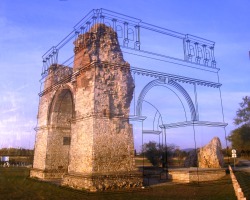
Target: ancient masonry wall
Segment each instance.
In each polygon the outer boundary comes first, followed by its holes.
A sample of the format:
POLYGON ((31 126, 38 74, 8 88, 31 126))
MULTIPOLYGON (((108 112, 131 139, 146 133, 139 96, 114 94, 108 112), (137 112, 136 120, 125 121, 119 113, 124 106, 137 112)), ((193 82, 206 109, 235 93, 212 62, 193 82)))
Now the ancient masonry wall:
POLYGON ((93 171, 98 173, 103 172, 125 172, 135 170, 134 161, 134 149, 133 143, 132 128, 129 124, 125 122, 121 125, 120 124, 122 119, 112 119, 114 120, 106 119, 95 119, 95 132, 94 137, 95 145, 94 143, 93 171), (120 129, 120 125, 122 128, 120 129))
POLYGON ((93 119, 92 117, 94 109, 94 79, 95 69, 92 67, 82 72, 77 76, 75 84, 75 119, 72 120, 71 129, 72 127, 71 136, 71 145, 70 154, 69 173, 92 173, 92 168, 93 142, 94 144, 93 137, 93 119))
POLYGON ((72 106, 73 100, 69 89, 65 85, 56 89, 52 89, 52 87, 58 80, 58 72, 63 71, 68 72, 73 71, 68 68, 56 65, 50 67, 48 76, 45 81, 44 90, 45 91, 42 95, 40 99, 38 117, 38 124, 37 131, 33 166, 33 170, 31 172, 31 177, 48 178, 61 178, 67 171, 69 159, 69 144, 64 144, 64 138, 70 138, 71 133, 70 124, 67 120, 72 118, 73 113, 72 106))
POLYGON ((173 181, 174 182, 184 183, 197 182, 210 181, 217 180, 225 176, 225 170, 223 169, 211 169, 201 170, 197 171, 196 169, 190 169, 185 170, 169 170, 168 179, 173 181))

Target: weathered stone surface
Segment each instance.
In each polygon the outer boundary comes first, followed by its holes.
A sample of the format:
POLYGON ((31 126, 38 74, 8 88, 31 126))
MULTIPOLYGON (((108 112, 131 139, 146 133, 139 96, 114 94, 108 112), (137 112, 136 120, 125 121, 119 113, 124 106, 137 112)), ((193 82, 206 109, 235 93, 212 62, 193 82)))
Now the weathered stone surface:
POLYGON ((105 26, 107 25, 101 24, 95 24, 91 29, 90 31, 84 34, 80 34, 78 38, 74 43, 75 45, 75 49, 74 70, 76 70, 92 62, 98 61, 105 62, 122 65, 126 64, 126 62, 124 61, 117 37, 117 33, 110 27, 105 26))
POLYGON ((222 150, 220 139, 218 137, 214 137, 210 142, 210 143, 200 149, 198 155, 198 160, 199 164, 198 164, 200 168, 219 168, 223 167, 224 163, 224 158, 221 150, 222 150))
POLYGON ((96 24, 90 31, 78 37, 75 42, 75 54, 73 70, 67 67, 59 65, 54 65, 49 68, 49 73, 46 79, 43 94, 42 92, 39 106, 38 123, 35 150, 34 167, 31 171, 31 176, 43 179, 64 177, 61 184, 80 189, 88 189, 92 191, 99 190, 126 188, 140 186, 142 182, 141 178, 135 170, 134 153, 133 132, 132 125, 128 122, 129 109, 133 94, 134 84, 129 68, 129 64, 124 61, 118 42, 116 33, 110 28, 102 24, 96 24))
POLYGON ((122 190, 126 189, 137 188, 142 186, 141 175, 140 173, 134 172, 133 173, 125 172, 126 173, 98 174, 90 174, 82 176, 72 175, 69 174, 65 175, 63 180, 62 185, 72 187, 76 189, 86 189, 92 192, 98 191, 117 190, 122 189, 122 190))
POLYGON ((184 166, 187 167, 196 167, 198 166, 200 168, 219 168, 223 167, 224 163, 224 158, 222 153, 221 150, 222 149, 220 140, 218 137, 214 137, 207 145, 201 148, 196 150, 192 150, 188 155, 184 163, 184 166))

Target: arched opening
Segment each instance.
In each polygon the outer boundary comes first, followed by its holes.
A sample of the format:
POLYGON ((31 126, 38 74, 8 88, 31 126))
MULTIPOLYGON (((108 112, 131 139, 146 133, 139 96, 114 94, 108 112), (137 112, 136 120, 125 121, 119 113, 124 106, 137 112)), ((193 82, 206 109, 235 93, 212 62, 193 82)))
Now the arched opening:
POLYGON ((174 123, 178 122, 187 121, 187 116, 188 110, 186 110, 184 103, 177 92, 176 92, 169 87, 168 87, 164 85, 158 85, 160 86, 156 86, 150 90, 144 98, 141 107, 141 115, 147 117, 144 121, 145 124, 149 124, 153 125, 154 128, 160 128, 160 125, 174 123))
POLYGON ((46 169, 51 170, 54 172, 59 173, 58 176, 61 176, 61 173, 66 173, 68 168, 69 160, 69 154, 71 139, 71 120, 73 116, 74 110, 74 103, 72 93, 69 89, 62 89, 56 93, 52 101, 50 106, 50 110, 48 118, 48 123, 50 128, 48 134, 47 146, 46 163, 46 169))
POLYGON ((192 100, 189 95, 183 87, 174 81, 170 80, 171 81, 167 81, 166 79, 157 79, 148 83, 142 90, 138 98, 136 108, 136 114, 137 116, 141 116, 142 108, 142 104, 146 95, 153 87, 158 86, 162 86, 169 89, 170 90, 176 95, 181 103, 185 113, 185 121, 189 120, 193 121, 197 120, 197 117, 195 108, 192 100), (189 110, 190 112, 188 119, 187 116, 186 111, 189 110))
MULTIPOLYGON (((174 90, 174 88, 167 84, 159 84, 159 83, 150 88, 145 95, 141 96, 144 99, 140 99, 141 103, 136 105, 140 105, 140 109, 137 110, 139 114, 143 117, 142 140, 142 145, 151 141, 153 141, 160 144, 158 145, 166 145, 166 143, 178 145, 178 141, 174 140, 174 142, 170 141, 166 141, 165 135, 170 131, 168 130, 164 130, 166 124, 170 126, 176 124, 178 125, 179 123, 186 122, 193 116, 189 109, 188 104, 182 96, 182 94, 178 90, 174 90)), ((172 133, 173 132, 177 132, 176 133, 177 138, 180 134, 179 129, 173 129, 172 133)))
MULTIPOLYGON (((162 173, 163 168, 167 173, 168 167, 178 167, 182 166, 183 161, 181 156, 176 154, 177 150, 179 149, 182 138, 186 138, 186 131, 193 133, 187 125, 192 125, 192 122, 198 121, 195 105, 195 98, 194 94, 190 92, 190 88, 184 88, 181 84, 174 80, 162 77, 162 78, 149 81, 146 85, 139 90, 140 92, 138 96, 137 102, 135 102, 135 112, 137 119, 143 119, 140 137, 138 133, 138 138, 140 138, 141 146, 146 149, 151 147, 150 145, 155 144, 156 149, 153 156, 157 160, 159 161, 160 165, 155 167, 156 173, 162 173), (181 138, 181 140, 175 139, 177 138, 181 138), (173 128, 179 128, 177 129, 171 129, 173 128)), ((194 141, 192 135, 187 140, 195 147, 194 141)), ((145 166, 145 174, 153 172, 145 166)), ((143 170, 144 168, 144 162, 143 164, 143 170)))
POLYGON ((70 126, 70 121, 73 115, 73 100, 71 91, 68 89, 62 89, 64 90, 60 91, 58 95, 56 94, 53 100, 50 108, 49 119, 49 123, 50 125, 59 126, 66 126, 64 127, 70 126))

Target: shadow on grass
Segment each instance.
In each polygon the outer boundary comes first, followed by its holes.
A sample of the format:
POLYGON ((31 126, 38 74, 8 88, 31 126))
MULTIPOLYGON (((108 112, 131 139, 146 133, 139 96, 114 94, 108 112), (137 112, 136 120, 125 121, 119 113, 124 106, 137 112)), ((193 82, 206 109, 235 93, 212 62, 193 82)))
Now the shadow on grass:
POLYGON ((236 171, 235 174, 238 181, 243 191, 244 195, 247 198, 245 199, 250 199, 250 172, 238 171, 236 171))

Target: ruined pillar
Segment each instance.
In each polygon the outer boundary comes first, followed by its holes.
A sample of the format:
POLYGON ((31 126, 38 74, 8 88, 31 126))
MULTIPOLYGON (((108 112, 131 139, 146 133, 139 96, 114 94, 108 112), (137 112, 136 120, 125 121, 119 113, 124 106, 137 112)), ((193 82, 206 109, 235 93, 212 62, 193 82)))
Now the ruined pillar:
POLYGON ((135 170, 134 153, 133 130, 128 121, 130 104, 133 96, 134 84, 130 71, 130 67, 128 63, 124 61, 122 53, 118 42, 117 35, 112 28, 108 27, 103 24, 97 24, 92 27, 90 31, 79 36, 75 41, 75 54, 73 71, 77 74, 74 81, 75 93, 75 107, 76 113, 74 118, 71 123, 71 136, 70 157, 68 170, 68 174, 65 175, 61 184, 80 189, 85 189, 93 191, 138 187, 142 185, 142 176, 135 170))

